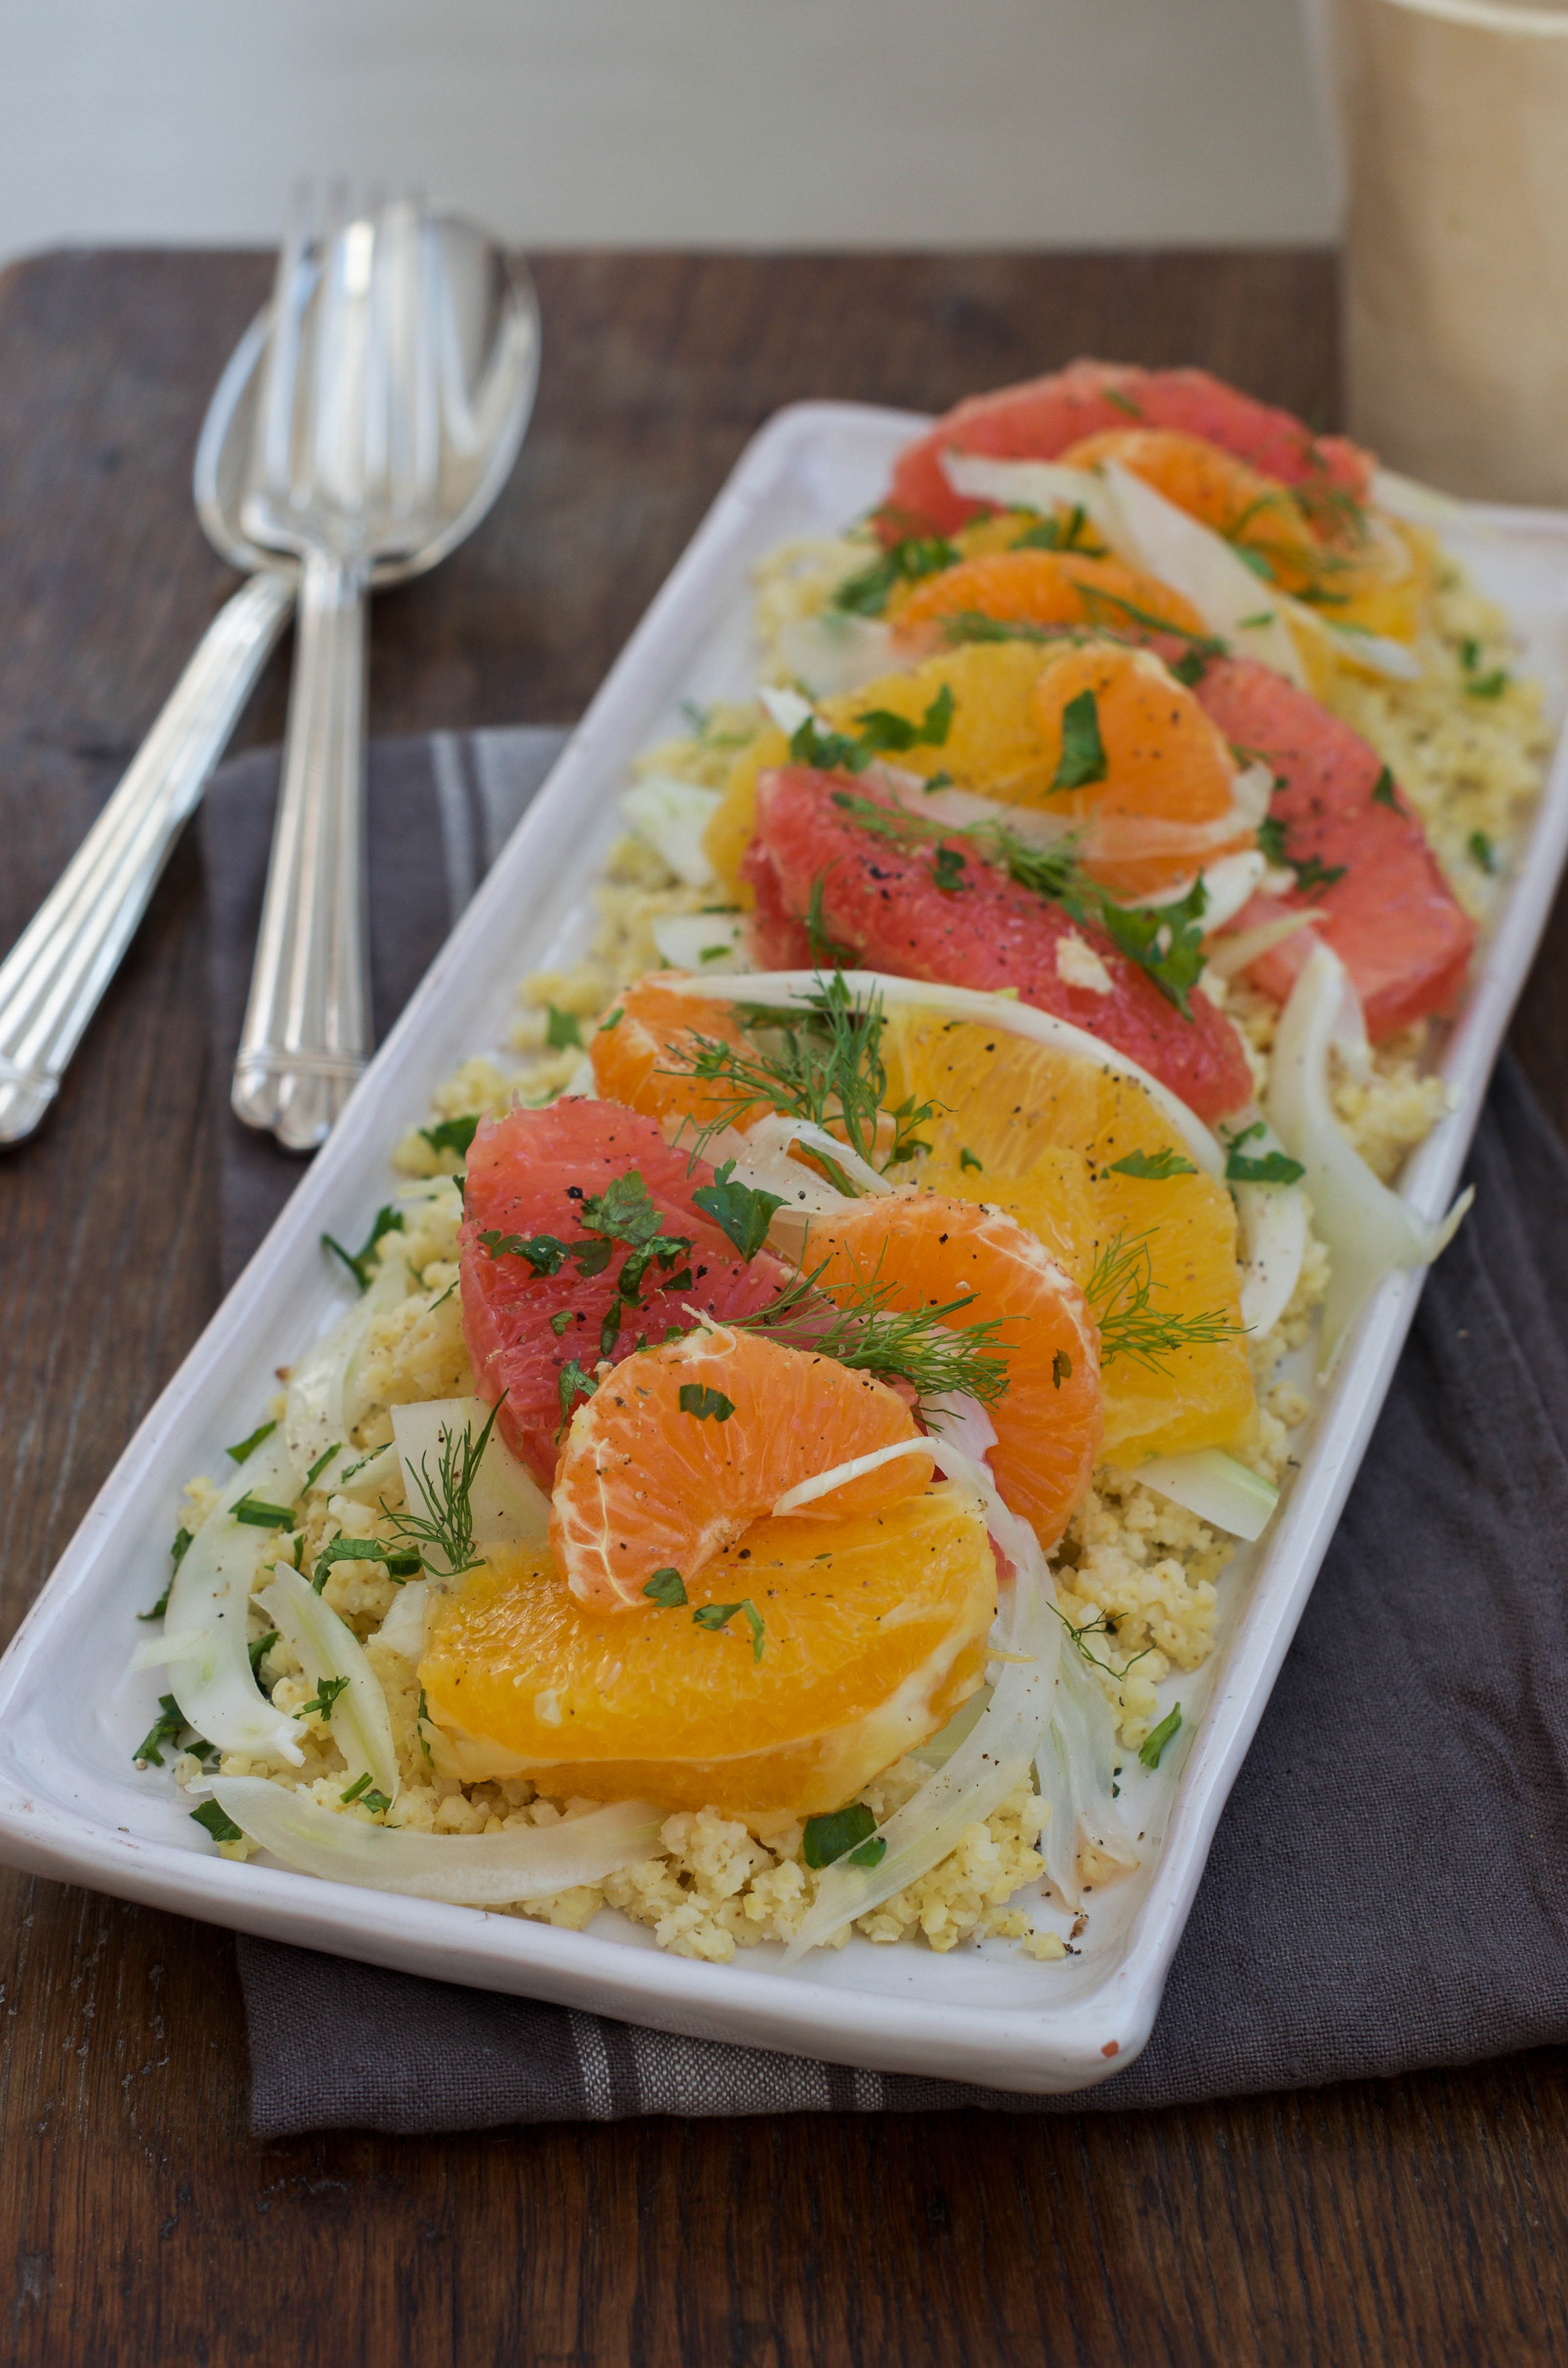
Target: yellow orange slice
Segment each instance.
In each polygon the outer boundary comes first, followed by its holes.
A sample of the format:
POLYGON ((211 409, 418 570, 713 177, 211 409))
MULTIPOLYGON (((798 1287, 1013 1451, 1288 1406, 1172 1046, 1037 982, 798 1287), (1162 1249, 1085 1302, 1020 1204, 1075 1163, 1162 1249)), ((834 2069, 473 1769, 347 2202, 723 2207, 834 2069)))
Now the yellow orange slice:
POLYGON ((934 1145, 920 1178, 938 1196, 960 1196, 998 1205, 1036 1235, 1082 1287, 1108 1243, 1147 1235, 1152 1305, 1160 1312, 1192 1316, 1219 1311, 1234 1330, 1220 1341, 1176 1349, 1154 1372, 1124 1355, 1101 1363, 1105 1452, 1125 1462, 1205 1447, 1244 1445, 1256 1429, 1256 1399, 1241 1319, 1235 1210, 1221 1182, 1191 1169, 1187 1152, 1142 1087, 1090 1061, 993 1030, 907 1010, 892 1015, 884 1042, 892 1099, 909 1093, 941 1105, 921 1133, 934 1145), (1176 1171, 1155 1178, 1126 1173, 1120 1163, 1176 1165, 1176 1171))
POLYGON ((1107 630, 1135 629, 1153 619, 1188 633, 1203 633, 1204 622, 1188 600, 1156 578, 1113 558, 1026 548, 984 555, 919 581, 889 608, 895 633, 903 640, 924 640, 945 619, 974 613, 1003 622, 1107 630))
MULTIPOLYGON (((616 1366, 574 1414, 562 1451, 552 1492, 550 1539, 558 1566, 577 1600, 601 1611, 638 1605, 653 1573, 674 1569, 687 1583, 797 1483, 919 1435, 903 1399, 873 1376, 746 1332, 714 1326, 635 1354, 616 1366)), ((810 1508, 819 1521, 870 1510, 926 1486, 935 1469, 928 1452, 903 1455, 835 1490, 810 1508)))
POLYGON ((474 1573, 435 1610, 419 1676, 430 1715, 447 1737, 437 1761, 467 1776, 528 1772, 545 1792, 607 1799, 641 1797, 671 1806, 810 1813, 838 1808, 885 1766, 937 1731, 978 1682, 996 1600, 995 1568, 981 1513, 963 1493, 943 1485, 870 1514, 834 1523, 791 1519, 759 1521, 688 1586, 689 1603, 604 1613, 585 1609, 562 1586, 548 1554, 523 1553, 474 1573), (762 1624, 760 1657, 742 1611, 714 1630, 698 1624, 698 1610, 750 1602, 762 1624))
POLYGON ((944 1306, 967 1295, 971 1303, 943 1320, 959 1329, 990 1318, 1000 1322, 999 1348, 1007 1363, 1007 1389, 987 1409, 998 1437, 990 1459, 1001 1494, 1010 1508, 1029 1520, 1046 1548, 1057 1543, 1087 1485, 1100 1449, 1101 1414, 1096 1334, 1080 1290, 1033 1233, 1000 1209, 977 1208, 969 1198, 908 1195, 861 1201, 852 1209, 810 1220, 801 1259, 829 1294, 874 1281, 889 1289, 889 1305, 903 1308, 944 1306))

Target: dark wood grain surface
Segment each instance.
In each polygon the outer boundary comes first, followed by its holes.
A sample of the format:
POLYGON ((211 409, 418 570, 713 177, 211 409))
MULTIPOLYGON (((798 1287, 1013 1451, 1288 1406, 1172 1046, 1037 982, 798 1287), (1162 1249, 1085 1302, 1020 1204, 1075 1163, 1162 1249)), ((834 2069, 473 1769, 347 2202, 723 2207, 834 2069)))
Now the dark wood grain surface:
MULTIPOLYGON (((226 1935, 87 1894, 0 1873, 0 2356, 19 2362, 159 2363, 724 2362, 1285 2363, 1551 2362, 1568 2358, 1568 2091, 1561 2055, 1160 2114, 999 2121, 978 2115, 563 2127, 422 2142, 345 2135, 261 2146, 248 2135, 243 2012, 226 1935)), ((799 258, 553 256, 538 270, 547 333, 540 408, 518 470, 489 522, 443 570, 377 604, 370 704, 376 731, 573 717, 587 700, 756 426, 784 401, 829 394, 926 407, 1085 352, 1207 364, 1326 425, 1337 408, 1332 265, 1313 254, 1185 256, 799 258)), ((0 948, 10 942, 87 825, 233 579, 202 542, 188 505, 189 463, 207 392, 268 279, 260 256, 82 253, 37 259, 0 279, 0 948)), ((0 1164, 0 1624, 8 1637, 129 1434, 216 1304, 212 1076, 204 1059, 202 886, 193 846, 181 850, 42 1134, 0 1164)), ((1514 1036, 1558 1123, 1568 1126, 1568 915, 1560 906, 1514 1036)), ((246 716, 242 744, 279 735, 287 650, 246 716)))

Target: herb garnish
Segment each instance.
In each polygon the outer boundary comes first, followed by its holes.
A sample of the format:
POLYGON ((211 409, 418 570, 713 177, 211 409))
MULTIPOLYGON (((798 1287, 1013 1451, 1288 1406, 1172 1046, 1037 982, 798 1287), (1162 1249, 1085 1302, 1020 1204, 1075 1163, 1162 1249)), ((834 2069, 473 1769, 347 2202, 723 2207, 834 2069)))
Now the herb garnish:
POLYGON ((559 1008, 551 1003, 548 1007, 546 1042, 550 1050, 580 1049, 582 1042, 581 1028, 577 1015, 559 1008))
POLYGON ((460 1157, 467 1156, 481 1121, 481 1113, 468 1113, 439 1121, 433 1127, 420 1129, 419 1133, 436 1154, 449 1152, 460 1157))
MULTIPOLYGON (((193 1533, 183 1526, 176 1533, 171 1547, 172 1564, 176 1570, 193 1541, 193 1533)), ((168 1603, 173 1582, 171 1577, 158 1600, 151 1610, 137 1616, 140 1621, 146 1622, 164 1616, 168 1603)))
POLYGON ((347 1675, 319 1679, 313 1696, 294 1713, 297 1720, 317 1715, 324 1722, 330 1722, 336 1702, 351 1682, 347 1675))
POLYGON ((578 1398, 589 1398, 597 1392, 598 1382, 575 1359, 567 1361, 561 1370, 558 1379, 558 1397, 562 1417, 561 1429, 564 1429, 578 1398))
POLYGON ((1051 791, 1074 791, 1107 778, 1108 761, 1099 726, 1097 703, 1094 690, 1086 689, 1066 702, 1061 716, 1062 755, 1050 787, 1051 791))
POLYGON ((989 1317, 960 1328, 945 1320, 975 1304, 973 1292, 936 1306, 896 1307, 890 1304, 897 1286, 881 1279, 881 1258, 869 1277, 858 1269, 848 1283, 835 1278, 829 1299, 820 1288, 829 1262, 801 1274, 772 1304, 752 1314, 725 1317, 727 1328, 754 1331, 835 1360, 852 1369, 906 1380, 922 1399, 963 1392, 988 1403, 997 1400, 1008 1387, 1006 1350, 998 1337, 1007 1319, 989 1317))
POLYGON ((231 1508, 232 1518, 240 1523, 270 1530, 290 1530, 295 1526, 294 1508, 277 1505, 256 1497, 248 1493, 231 1508))
POLYGON ((1052 1362, 1052 1382, 1055 1388, 1060 1389, 1066 1381, 1071 1379, 1073 1369, 1072 1358, 1066 1351, 1059 1349, 1054 1353, 1052 1362))
POLYGON ((1298 892, 1306 894, 1332 886, 1346 874, 1346 866, 1325 867, 1316 855, 1296 860, 1289 851, 1286 841, 1286 825, 1280 817, 1269 814, 1260 822, 1256 830, 1257 846, 1272 867, 1292 870, 1298 892))
POLYGON ((164 1764, 161 1746, 176 1743, 187 1724, 177 1702, 171 1693, 159 1697, 159 1715, 147 1735, 132 1754, 133 1759, 161 1768, 164 1764))
POLYGON ((732 1159, 716 1169, 713 1182, 692 1192, 693 1204, 714 1222, 749 1264, 764 1245, 774 1212, 786 1204, 783 1196, 733 1181, 735 1162, 732 1159))
POLYGON ((1241 1146, 1267 1131, 1261 1120, 1229 1139, 1224 1177, 1228 1183, 1289 1185, 1298 1182, 1306 1171, 1302 1164, 1292 1159, 1280 1149, 1255 1156, 1244 1153, 1241 1146))
POLYGON ((476 1565, 480 1558, 473 1552, 472 1494, 501 1405, 496 1401, 475 1440, 470 1421, 456 1437, 444 1423, 438 1429, 438 1472, 434 1481, 429 1474, 427 1454, 421 1457, 419 1470, 411 1475, 425 1511, 391 1513, 381 1505, 399 1537, 410 1543, 428 1567, 431 1549, 440 1554, 447 1567, 436 1575, 450 1577, 476 1565))
POLYGON ((1163 1372, 1167 1358, 1184 1349, 1210 1346, 1242 1336, 1224 1308, 1217 1308, 1191 1315, 1160 1311, 1153 1306, 1153 1278, 1147 1233, 1130 1237, 1119 1230, 1100 1251, 1085 1292, 1101 1334, 1100 1360, 1102 1369, 1124 1355, 1153 1374, 1163 1372))
POLYGON ((258 1676, 260 1661, 274 1645, 278 1642, 278 1632, 273 1629, 258 1638, 248 1640, 247 1651, 253 1676, 258 1676))
POLYGON ((754 1665, 761 1660, 765 1646, 765 1623, 750 1598, 726 1604, 710 1603, 699 1607, 693 1613, 694 1623, 711 1633, 722 1631, 737 1613, 744 1613, 751 1632, 754 1665))
POLYGON ((1391 768, 1385 763, 1370 793, 1370 802, 1383 805, 1392 811, 1399 812, 1395 791, 1395 781, 1391 768))
POLYGON ((215 1800, 210 1800, 191 1813, 192 1820, 202 1827, 216 1843, 224 1843, 244 1839, 243 1829, 231 1819, 215 1800))
POLYGON ((330 1446, 313 1463, 307 1473, 304 1486, 307 1490, 314 1485, 326 1466, 341 1451, 339 1444, 335 1443, 330 1446))
POLYGON ((653 1572, 642 1589, 644 1596, 662 1608, 676 1608, 687 1604, 688 1598, 680 1572, 673 1566, 666 1566, 653 1572))
POLYGON ((1194 1163, 1167 1145, 1149 1155, 1139 1148, 1110 1165, 1106 1172, 1148 1180, 1165 1180, 1183 1174, 1196 1174, 1198 1170, 1194 1163))
POLYGON ((805 718, 790 738, 790 754, 795 762, 823 770, 845 770, 858 775, 881 755, 906 752, 917 746, 941 746, 947 742, 955 703, 950 687, 943 684, 917 723, 889 710, 870 709, 855 717, 861 729, 853 737, 837 731, 824 730, 813 714, 805 718))
POLYGON ((856 1802, 836 1812, 808 1816, 802 1830, 802 1860, 808 1868, 823 1870, 848 1853, 849 1863, 868 1869, 880 1863, 886 1852, 886 1839, 876 1835, 877 1817, 867 1804, 856 1802))
POLYGON ((1487 874, 1494 875, 1497 869, 1494 848, 1489 837, 1479 829, 1471 833, 1467 841, 1467 850, 1473 861, 1487 874))
POLYGON ((680 1411, 699 1420, 712 1418, 721 1424, 730 1419, 735 1410, 734 1403, 718 1389, 700 1384, 687 1383, 678 1386, 678 1403, 680 1411))
POLYGON ((372 1787, 370 1771, 367 1770, 348 1788, 340 1793, 340 1801, 345 1804, 358 1803, 373 1813, 386 1812, 392 1805, 388 1796, 372 1787))
POLYGON ((1179 1702, 1149 1735, 1139 1749, 1139 1759, 1143 1765, 1153 1770, 1158 1768, 1164 1749, 1179 1730, 1182 1723, 1181 1708, 1179 1702))
POLYGON ((960 1156, 960 1172, 973 1171, 983 1172, 983 1162, 967 1146, 961 1146, 960 1156))
POLYGON ((224 1451, 236 1464, 242 1464, 256 1448, 278 1429, 278 1420, 274 1418, 265 1421, 244 1440, 224 1451))
POLYGON ((420 1554, 383 1539, 338 1536, 323 1546, 316 1559, 311 1583, 313 1591, 321 1595, 332 1565, 341 1561, 377 1561, 384 1564, 391 1577, 399 1581, 417 1576, 422 1566, 420 1554))
POLYGON ((866 617, 884 615, 890 596, 899 586, 941 571, 958 563, 960 553, 953 544, 940 536, 909 536, 890 547, 866 567, 841 582, 832 595, 831 605, 846 613, 866 617))
POLYGON ((324 1245, 339 1258, 353 1276, 360 1292, 368 1290, 371 1281, 374 1253, 385 1234, 404 1229, 403 1215, 392 1207, 384 1205, 377 1212, 368 1237, 358 1252, 350 1253, 333 1236, 324 1233, 321 1237, 324 1245))

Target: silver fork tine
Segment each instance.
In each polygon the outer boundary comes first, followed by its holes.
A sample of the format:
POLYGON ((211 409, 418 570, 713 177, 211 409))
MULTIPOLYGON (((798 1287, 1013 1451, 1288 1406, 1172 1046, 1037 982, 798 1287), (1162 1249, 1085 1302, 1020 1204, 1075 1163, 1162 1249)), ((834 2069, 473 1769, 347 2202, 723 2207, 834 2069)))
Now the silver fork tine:
POLYGON ((264 474, 268 491, 279 501, 288 501, 292 484, 296 400, 299 380, 303 315, 310 293, 310 276, 305 267, 313 208, 312 183, 301 179, 291 190, 275 280, 273 330, 268 351, 263 436, 264 474))

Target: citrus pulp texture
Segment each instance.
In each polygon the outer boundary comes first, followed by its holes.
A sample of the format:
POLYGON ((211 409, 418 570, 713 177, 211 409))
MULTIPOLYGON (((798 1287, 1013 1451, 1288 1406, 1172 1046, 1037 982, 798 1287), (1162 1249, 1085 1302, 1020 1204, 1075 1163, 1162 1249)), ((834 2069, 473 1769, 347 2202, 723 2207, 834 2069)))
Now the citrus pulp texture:
POLYGON ((935 1733, 979 1682, 996 1602, 995 1565, 980 1510, 965 1493, 945 1485, 836 1524, 794 1518, 759 1521, 689 1584, 689 1604, 602 1612, 587 1610, 562 1586, 548 1554, 516 1554, 474 1574, 436 1609, 419 1676, 432 1716, 449 1735, 465 1775, 528 1773, 545 1793, 601 1799, 642 1798, 672 1807, 812 1813, 838 1808, 883 1769, 935 1733), (695 1611, 750 1600, 764 1626, 761 1658, 741 1611, 712 1631, 697 1623, 695 1611))
MULTIPOLYGON (((655 1571, 674 1572, 687 1582, 797 1484, 919 1434, 903 1399, 871 1375, 752 1334, 719 1328, 633 1354, 616 1366, 574 1415, 561 1454, 552 1491, 550 1540, 558 1567, 579 1601, 598 1611, 638 1605, 655 1571)), ((924 1452, 903 1455, 813 1501, 808 1518, 829 1521, 876 1509, 928 1486, 935 1467, 924 1452)))
POLYGON ((937 1193, 994 1203, 1035 1234, 1082 1289, 1115 1240, 1147 1242, 1151 1305, 1162 1314, 1189 1317, 1218 1314, 1228 1337, 1165 1352, 1155 1372, 1125 1354, 1099 1364, 1104 1414, 1103 1454, 1131 1466, 1152 1455, 1250 1445, 1257 1416, 1241 1312, 1236 1216, 1224 1185, 1194 1169, 1184 1144, 1145 1088, 1092 1061, 975 1024, 916 1011, 892 1014, 884 1041, 891 1099, 908 1094, 937 1106, 920 1131, 932 1147, 919 1176, 937 1193), (1153 1177, 1125 1173, 1127 1164, 1172 1171, 1153 1177))

